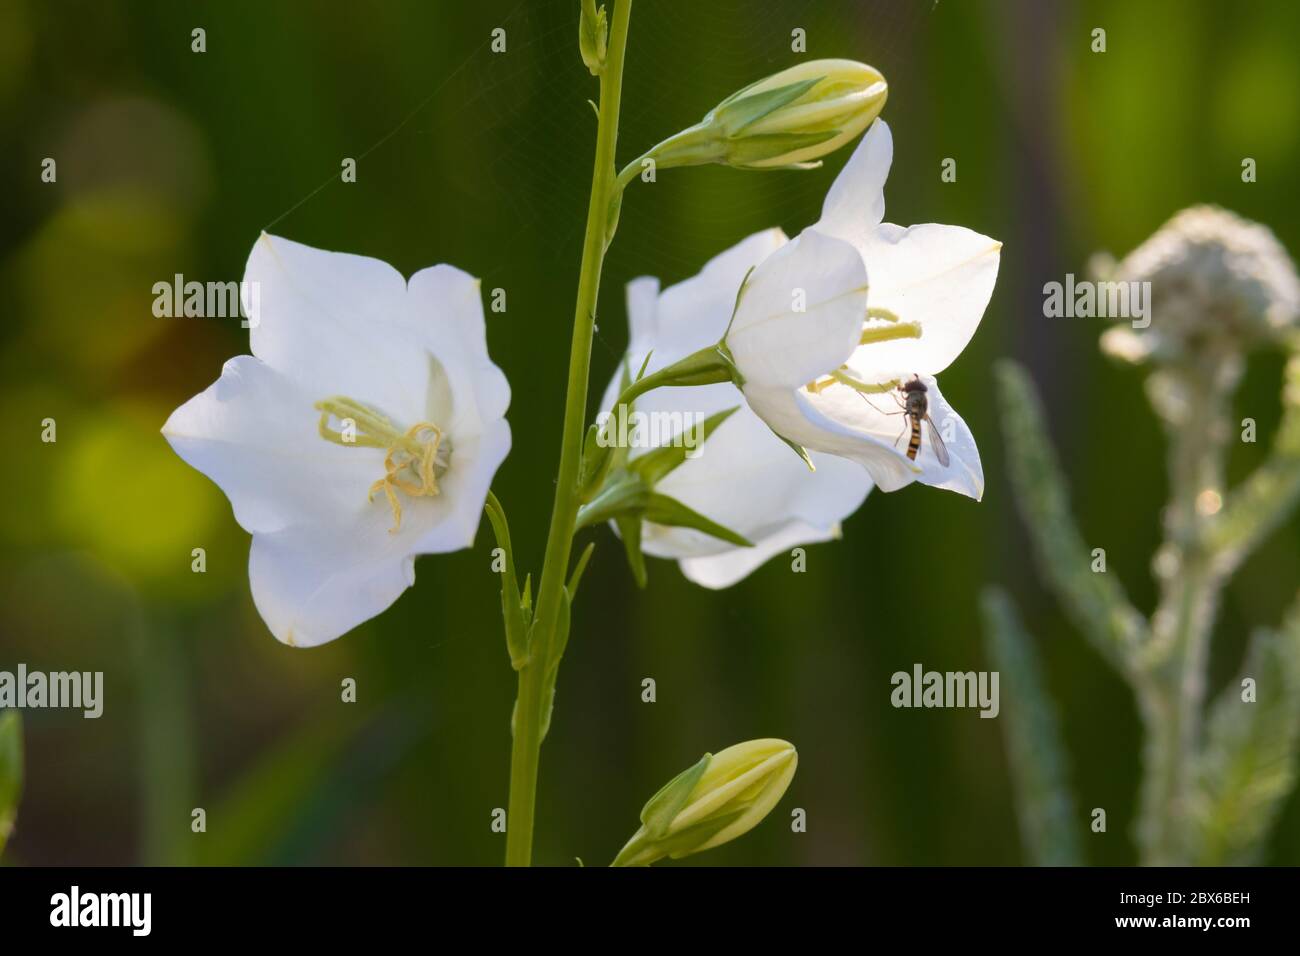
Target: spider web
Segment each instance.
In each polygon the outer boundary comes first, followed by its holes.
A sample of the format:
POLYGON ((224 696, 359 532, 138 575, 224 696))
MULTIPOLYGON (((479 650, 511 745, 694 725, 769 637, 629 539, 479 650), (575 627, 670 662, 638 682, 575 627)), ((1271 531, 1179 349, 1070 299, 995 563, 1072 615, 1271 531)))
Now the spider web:
MULTIPOLYGON (((483 277, 507 273, 516 255, 543 256, 543 269, 575 271, 585 225, 596 118, 587 98, 598 97, 598 82, 589 75, 577 52, 577 0, 483 0, 476 11, 481 39, 458 61, 447 62, 427 93, 412 95, 412 105, 384 103, 375 112, 393 111, 393 126, 355 158, 367 161, 367 176, 381 175, 409 190, 417 207, 425 196, 456 228, 482 228, 494 236, 492 261, 473 263, 471 270, 483 277), (430 156, 447 150, 447 128, 455 129, 455 151, 471 160, 441 162, 436 180, 429 183, 430 156), (505 29, 506 53, 492 51, 492 30, 505 29)), ((662 138, 694 122, 725 95, 765 75, 812 58, 845 57, 871 62, 895 83, 908 72, 914 40, 938 0, 641 0, 634 9, 626 64, 618 160, 625 163, 662 138), (806 30, 807 53, 791 51, 793 29, 806 30)), ((778 223, 792 234, 815 218, 828 185, 848 154, 844 151, 814 173, 733 171, 718 167, 666 171, 653 186, 634 182, 627 193, 619 236, 607 260, 608 275, 619 282, 638 274, 654 274, 668 284, 693 274, 708 259, 750 233, 778 223), (653 214, 660 189, 691 197, 691 220, 653 214)), ((326 178, 265 226, 270 229, 341 188, 336 166, 326 178)), ((622 352, 597 330, 604 349, 616 356, 622 352)))

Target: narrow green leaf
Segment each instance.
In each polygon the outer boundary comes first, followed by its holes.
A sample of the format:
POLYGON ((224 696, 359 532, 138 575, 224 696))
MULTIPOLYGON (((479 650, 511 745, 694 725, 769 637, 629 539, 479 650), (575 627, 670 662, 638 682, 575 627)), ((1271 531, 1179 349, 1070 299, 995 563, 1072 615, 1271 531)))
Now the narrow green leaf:
POLYGON ((646 355, 640 367, 636 376, 636 380, 639 381, 644 377, 653 353, 653 348, 646 355))
POLYGON ((1251 638, 1242 672, 1220 693, 1209 713, 1205 747, 1197 762, 1195 798, 1191 808, 1194 824, 1196 864, 1203 865, 1249 865, 1260 861, 1269 832, 1296 780, 1297 745, 1300 741, 1300 601, 1278 631, 1257 631, 1251 638), (1253 681, 1252 693, 1247 693, 1245 680, 1253 681))
POLYGON ((540 739, 544 740, 549 731, 554 704, 559 665, 566 649, 571 627, 571 596, 568 588, 561 589, 560 607, 553 640, 547 650, 542 692, 543 705, 540 726, 540 739))
POLYGON ((1067 488, 1043 422, 1043 410, 1034 388, 1025 372, 1017 364, 1004 360, 996 368, 1009 473, 1016 492, 1015 499, 1032 542, 1040 566, 1067 613, 1096 649, 1124 674, 1133 671, 1146 636, 1146 621, 1130 604, 1113 571, 1095 574, 1091 569, 1092 558, 1070 512, 1067 488))
POLYGON ((579 468, 579 478, 578 482, 582 500, 586 502, 595 494, 607 473, 612 462, 611 448, 608 443, 602 443, 601 435, 603 428, 593 422, 589 427, 584 440, 582 457, 579 468))
POLYGON ((741 547, 751 547, 752 543, 742 536, 691 509, 676 499, 656 493, 650 493, 644 513, 645 520, 667 526, 692 528, 741 547))
POLYGON ((638 475, 623 472, 607 483, 591 501, 580 507, 575 528, 577 530, 615 518, 620 515, 641 511, 650 493, 638 475))
POLYGON ((583 551, 571 574, 567 587, 571 599, 576 599, 578 587, 595 547, 595 542, 589 542, 583 551))
POLYGON ((1274 438, 1268 459, 1228 495, 1225 505, 1211 526, 1208 548, 1216 554, 1216 563, 1225 575, 1236 569, 1270 533, 1290 518, 1300 500, 1300 354, 1294 354, 1285 368, 1282 394, 1283 416, 1274 438))
POLYGON ((673 437, 669 442, 642 455, 631 463, 630 469, 640 475, 647 486, 651 488, 687 460, 688 455, 698 454, 710 435, 740 407, 736 406, 716 413, 706 418, 692 439, 693 444, 688 448, 687 428, 673 437))
POLYGON ((642 522, 640 517, 624 514, 614 519, 627 556, 628 563, 638 587, 646 588, 647 574, 644 557, 641 551, 641 542, 642 522))
POLYGON ((1000 675, 1001 699, 1006 702, 999 722, 1002 728, 1014 790, 1019 828, 1026 856, 1039 866, 1077 866, 1085 863, 1078 838, 1081 822, 1069 784, 1065 749, 1054 706, 1049 696, 1034 641, 1024 630, 1010 600, 1000 589, 986 589, 981 598, 986 654, 1000 675))
POLYGON ((518 585, 507 519, 502 505, 493 493, 489 491, 485 507, 485 511, 493 528, 498 545, 504 552, 505 564, 502 573, 501 603, 508 651, 513 669, 519 670, 526 661, 527 632, 524 608, 518 585))

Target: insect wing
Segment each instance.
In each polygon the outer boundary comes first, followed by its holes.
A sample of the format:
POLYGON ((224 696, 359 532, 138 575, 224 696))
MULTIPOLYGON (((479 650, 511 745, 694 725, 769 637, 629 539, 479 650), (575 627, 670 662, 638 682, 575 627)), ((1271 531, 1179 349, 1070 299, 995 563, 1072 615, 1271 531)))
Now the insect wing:
POLYGON ((931 416, 927 414, 925 420, 928 426, 927 431, 930 445, 940 465, 945 468, 949 465, 950 459, 947 449, 931 416))

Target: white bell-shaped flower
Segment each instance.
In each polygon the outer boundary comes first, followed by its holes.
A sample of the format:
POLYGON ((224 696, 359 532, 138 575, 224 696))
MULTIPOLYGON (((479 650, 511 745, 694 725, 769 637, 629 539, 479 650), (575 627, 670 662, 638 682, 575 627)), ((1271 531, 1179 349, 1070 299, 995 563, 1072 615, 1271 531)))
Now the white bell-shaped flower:
POLYGON ((290 645, 307 646, 328 642, 386 609, 414 582, 414 556, 463 549, 473 543, 491 480, 511 447, 510 429, 504 418, 511 392, 504 376, 488 356, 478 280, 444 264, 417 272, 409 281, 382 260, 319 250, 263 233, 250 255, 245 272, 245 310, 249 312, 252 355, 228 360, 218 381, 173 412, 162 431, 179 455, 223 488, 242 527, 253 535, 249 572, 254 603, 276 638, 290 645))

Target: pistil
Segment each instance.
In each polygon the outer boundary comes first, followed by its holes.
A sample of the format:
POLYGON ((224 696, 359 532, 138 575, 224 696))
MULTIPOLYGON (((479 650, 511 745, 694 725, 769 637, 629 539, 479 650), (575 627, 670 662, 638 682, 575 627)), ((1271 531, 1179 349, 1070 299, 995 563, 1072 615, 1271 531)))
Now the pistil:
POLYGON ((344 396, 335 396, 315 403, 314 407, 322 413, 317 429, 322 438, 345 447, 385 448, 384 466, 385 475, 370 486, 367 500, 373 501, 378 491, 383 490, 396 522, 389 533, 396 533, 401 527, 402 505, 395 491, 399 490, 414 498, 439 495, 437 480, 449 467, 450 447, 441 428, 429 421, 420 422, 403 431, 377 409, 344 396), (331 420, 337 420, 340 426, 337 430, 331 427, 331 420))

